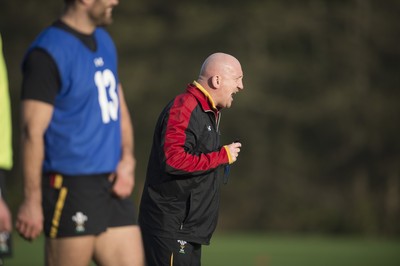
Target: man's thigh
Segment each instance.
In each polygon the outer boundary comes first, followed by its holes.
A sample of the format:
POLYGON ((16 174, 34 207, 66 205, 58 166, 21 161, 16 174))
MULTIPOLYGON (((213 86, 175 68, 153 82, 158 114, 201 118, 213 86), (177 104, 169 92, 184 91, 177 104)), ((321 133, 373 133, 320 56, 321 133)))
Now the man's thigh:
POLYGON ((164 266, 168 265, 175 266, 197 266, 201 265, 201 245, 194 243, 190 243, 184 240, 176 239, 172 239, 143 234, 143 238, 146 260, 148 266, 164 266))
POLYGON ((112 227, 107 229, 107 231, 99 235, 96 239, 94 257, 95 262, 99 265, 104 266, 111 266, 115 265, 124 266, 144 266, 144 254, 141 233, 139 226, 135 225, 131 225, 129 226, 112 227))
POLYGON ((122 199, 116 197, 112 197, 110 207, 111 205, 110 216, 107 224, 108 229, 97 236, 95 246, 94 259, 98 265, 105 266, 112 266, 116 265, 123 266, 127 265, 132 266, 140 266, 144 265, 144 254, 140 228, 137 224, 136 211, 133 201, 130 197, 122 199))
POLYGON ((46 257, 45 255, 46 265, 49 266, 68 266, 72 265, 77 266, 86 266, 90 263, 93 253, 95 240, 95 236, 82 236, 78 237, 70 237, 60 238, 56 239, 46 238, 45 247, 46 257))

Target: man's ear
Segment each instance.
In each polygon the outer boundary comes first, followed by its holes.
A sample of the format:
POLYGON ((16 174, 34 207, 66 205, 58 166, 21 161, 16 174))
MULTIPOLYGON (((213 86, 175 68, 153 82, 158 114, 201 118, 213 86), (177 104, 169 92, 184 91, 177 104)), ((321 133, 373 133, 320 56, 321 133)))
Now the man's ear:
POLYGON ((211 81, 213 89, 214 88, 219 88, 221 83, 221 77, 218 75, 214 75, 216 76, 212 76, 211 81))

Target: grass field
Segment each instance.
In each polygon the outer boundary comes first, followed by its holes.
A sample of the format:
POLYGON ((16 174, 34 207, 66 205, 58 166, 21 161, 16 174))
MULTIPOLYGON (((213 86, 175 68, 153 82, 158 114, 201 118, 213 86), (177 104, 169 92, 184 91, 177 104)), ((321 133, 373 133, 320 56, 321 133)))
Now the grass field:
POLYGON ((396 241, 342 237, 295 236, 258 235, 252 234, 237 234, 233 235, 216 235, 212 242, 211 246, 203 248, 203 265, 217 266, 221 265, 238 266, 351 266, 400 266, 400 240, 396 241))
MULTIPOLYGON (((342 237, 296 236, 283 236, 259 234, 222 234, 216 233, 213 238, 211 245, 203 247, 202 260, 202 265, 207 266, 400 266, 400 240, 369 239, 342 237)), ((5 266, 39 266, 43 265, 43 237, 31 243, 24 241, 17 235, 13 235, 13 244, 14 253, 12 258, 5 259, 5 266)))

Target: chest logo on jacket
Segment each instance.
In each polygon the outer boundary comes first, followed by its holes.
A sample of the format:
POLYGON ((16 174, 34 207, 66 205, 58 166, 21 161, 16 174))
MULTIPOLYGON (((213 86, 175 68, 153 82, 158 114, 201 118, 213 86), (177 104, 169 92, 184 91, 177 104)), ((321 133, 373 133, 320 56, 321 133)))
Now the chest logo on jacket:
POLYGON ((208 125, 207 128, 208 131, 210 132, 212 130, 210 125, 208 125))

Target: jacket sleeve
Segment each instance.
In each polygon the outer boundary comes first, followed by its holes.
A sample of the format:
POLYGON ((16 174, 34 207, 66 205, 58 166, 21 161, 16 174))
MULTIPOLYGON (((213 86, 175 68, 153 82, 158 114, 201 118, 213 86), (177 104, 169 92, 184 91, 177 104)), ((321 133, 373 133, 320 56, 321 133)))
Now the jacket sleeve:
POLYGON ((165 132, 163 142, 163 149, 165 161, 165 171, 170 174, 177 175, 183 175, 187 176, 196 175, 212 171, 220 165, 229 163, 230 159, 226 147, 220 147, 219 150, 212 151, 208 153, 200 153, 195 151, 196 143, 196 133, 190 128, 188 128, 192 113, 197 105, 197 101, 193 97, 181 96, 176 98, 170 109, 168 119, 165 125, 165 132))

